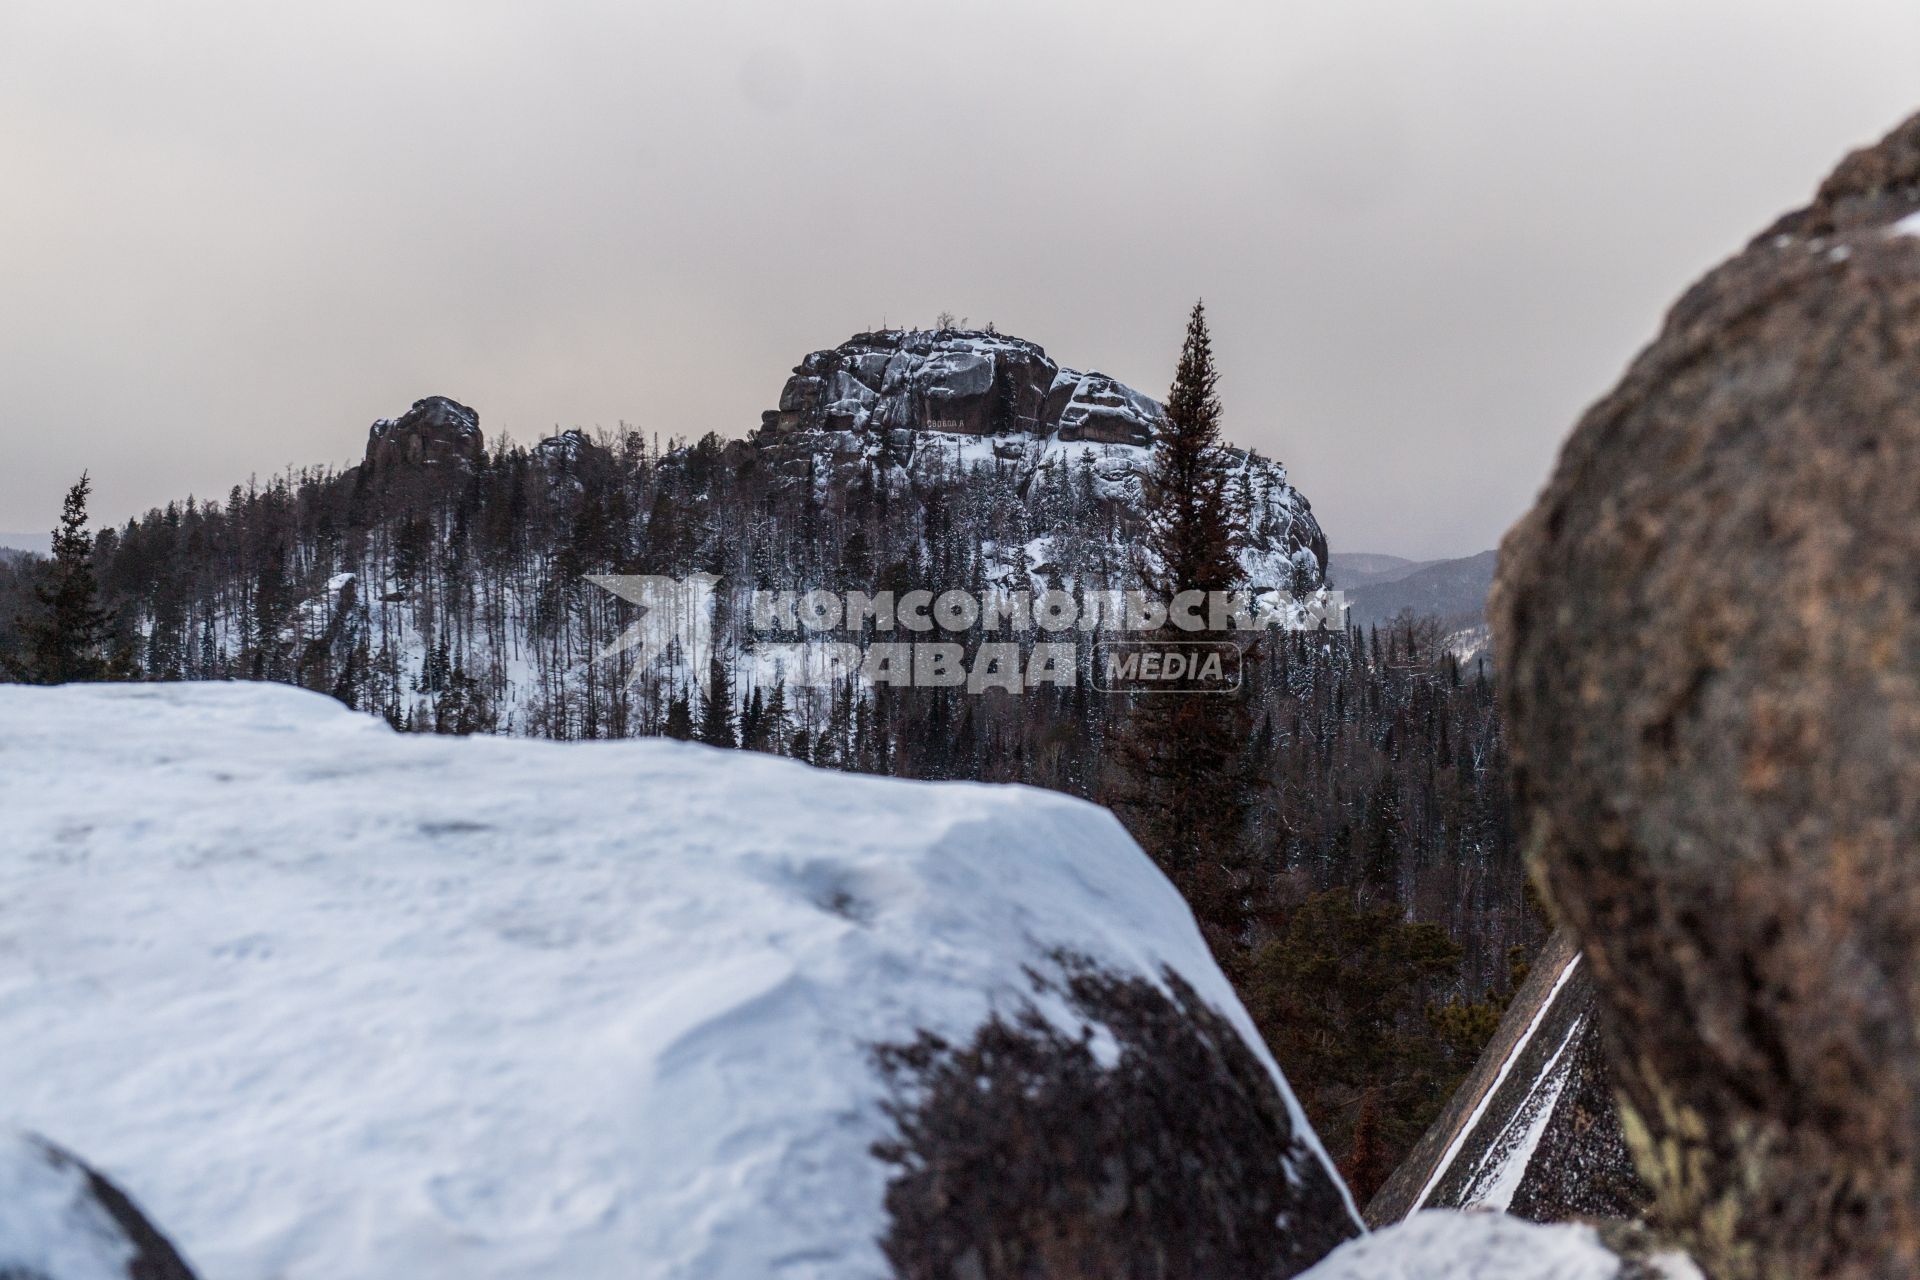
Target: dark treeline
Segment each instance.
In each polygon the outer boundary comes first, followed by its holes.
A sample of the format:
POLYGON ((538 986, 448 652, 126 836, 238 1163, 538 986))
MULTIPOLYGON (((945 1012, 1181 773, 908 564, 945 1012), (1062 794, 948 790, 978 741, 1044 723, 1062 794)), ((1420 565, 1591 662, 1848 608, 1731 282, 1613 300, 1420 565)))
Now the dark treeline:
MULTIPOLYGON (((967 466, 924 449, 908 467, 869 455, 797 454, 717 437, 663 447, 632 431, 593 439, 573 431, 529 449, 501 439, 477 461, 300 472, 232 491, 224 501, 175 503, 94 539, 104 669, 156 679, 256 679, 303 685, 411 731, 515 733, 561 740, 667 734, 795 756, 819 766, 916 778, 1023 782, 1111 803, 1129 786, 1121 745, 1135 711, 1127 698, 1077 685, 974 694, 955 688, 896 688, 850 679, 801 688, 774 675, 802 660, 795 644, 747 628, 744 595, 752 590, 1128 586, 1145 532, 1140 503, 1093 448, 1025 475, 991 462, 967 466), (631 606, 584 580, 595 573, 684 575, 703 571, 720 577, 711 697, 673 660, 636 671, 628 649, 598 659, 632 621, 631 606)), ((1231 922, 1208 933, 1323 1135, 1365 1195, 1418 1134, 1477 1052, 1510 988, 1512 955, 1539 942, 1507 811, 1505 748, 1486 669, 1461 669, 1429 624, 1409 618, 1374 632, 1268 632, 1248 655, 1240 737, 1221 756, 1233 821, 1208 839, 1234 903, 1231 922)), ((35 679, 29 645, 52 567, 44 561, 0 563, 0 647, 18 677, 35 679)), ((1237 529, 1279 539, 1286 515, 1269 470, 1241 464, 1220 487, 1237 529)))

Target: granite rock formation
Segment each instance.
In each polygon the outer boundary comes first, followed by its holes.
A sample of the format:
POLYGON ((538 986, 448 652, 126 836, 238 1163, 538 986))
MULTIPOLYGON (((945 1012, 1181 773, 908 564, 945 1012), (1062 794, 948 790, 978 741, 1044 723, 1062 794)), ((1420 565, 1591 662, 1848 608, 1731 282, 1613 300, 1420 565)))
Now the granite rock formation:
POLYGON ((781 394, 778 409, 763 414, 761 432, 768 437, 811 431, 895 432, 934 431, 979 436, 1022 433, 1113 444, 1149 445, 1161 406, 1106 375, 1062 368, 1035 343, 982 330, 895 330, 858 334, 839 347, 811 353, 796 367, 781 394))
POLYGON ((363 465, 369 470, 382 471, 397 465, 426 465, 478 461, 484 454, 484 441, 476 411, 444 396, 431 396, 415 401, 409 410, 396 419, 380 419, 371 426, 363 465))
MULTIPOLYGON (((1165 413, 1158 402, 1104 374, 1062 367, 1033 342, 985 330, 890 330, 856 335, 838 347, 812 352, 794 369, 780 395, 779 408, 765 412, 751 446, 773 471, 793 482, 831 470, 868 469, 918 498, 928 490, 927 478, 988 465, 1015 477, 1019 492, 1032 504, 1047 491, 1083 484, 1131 521, 1142 515, 1153 493, 1152 445, 1165 413)), ((1288 482, 1285 467, 1248 450, 1229 448, 1234 494, 1244 505, 1249 538, 1242 557, 1254 584, 1305 592, 1323 585, 1328 545, 1305 497, 1288 482)))

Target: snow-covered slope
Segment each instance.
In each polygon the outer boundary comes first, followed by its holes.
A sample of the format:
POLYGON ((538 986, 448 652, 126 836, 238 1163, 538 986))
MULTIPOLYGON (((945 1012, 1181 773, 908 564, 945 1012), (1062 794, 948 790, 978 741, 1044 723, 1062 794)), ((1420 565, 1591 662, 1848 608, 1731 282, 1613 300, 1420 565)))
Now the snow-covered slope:
MULTIPOLYGON (((1071 962, 1149 993, 1190 991, 1237 1033, 1282 1138, 1263 1174, 1263 1230, 1317 1242, 1301 1265, 1356 1229, 1342 1188, 1176 893, 1102 809, 1027 788, 916 784, 815 771, 784 760, 660 741, 578 744, 404 736, 315 694, 275 685, 0 687, 0 1044, 5 1119, 71 1144, 139 1199, 210 1280, 676 1277, 714 1279, 887 1276, 891 1162, 874 1153, 913 1102, 876 1067, 875 1049, 930 1033, 961 1046, 997 1013, 1017 1025, 1024 1011, 1063 1034, 1081 1069, 1138 1074, 1143 1048, 1043 978, 1071 962)), ((1201 1082, 1193 1106, 1210 1106, 1220 1082, 1201 1082)))

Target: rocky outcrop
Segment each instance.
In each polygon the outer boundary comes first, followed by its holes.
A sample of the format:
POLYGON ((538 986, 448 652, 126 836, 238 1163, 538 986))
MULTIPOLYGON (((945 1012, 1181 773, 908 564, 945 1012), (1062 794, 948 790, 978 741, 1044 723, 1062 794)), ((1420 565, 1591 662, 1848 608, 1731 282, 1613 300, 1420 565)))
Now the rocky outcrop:
MULTIPOLYGON (((919 500, 935 486, 929 479, 984 465, 1006 473, 1029 504, 1040 505, 1079 488, 1099 495, 1124 523, 1142 517, 1153 495, 1152 443, 1165 415, 1161 404, 1110 377, 1061 367, 1037 343, 986 331, 945 329, 936 331, 892 330, 856 335, 838 347, 814 352, 797 365, 782 391, 778 409, 766 412, 751 447, 773 473, 795 483, 829 470, 863 471, 919 500)), ((1241 559, 1257 587, 1309 591, 1323 585, 1328 546, 1305 497, 1288 482, 1285 467, 1248 450, 1229 448, 1230 493, 1244 508, 1249 536, 1241 559)))
POLYGON ((580 493, 587 478, 597 475, 604 477, 614 474, 616 460, 613 451, 576 427, 539 440, 528 452, 530 459, 546 480, 551 490, 567 488, 580 493))
POLYGON ((776 438, 796 432, 942 432, 976 436, 1000 436, 1018 433, 1116 444, 1149 445, 1161 406, 1103 374, 1061 368, 1038 344, 985 331, 946 329, 934 331, 894 330, 858 334, 839 347, 811 353, 795 368, 780 397, 779 408, 762 415, 762 438, 776 438))
POLYGON ((1366 1208, 1370 1224, 1387 1226, 1421 1209, 1494 1209, 1542 1222, 1588 1219, 1636 1219, 1650 1199, 1625 1146, 1595 1016, 1590 966, 1584 966, 1571 932, 1562 929, 1546 944, 1482 1056, 1440 1116, 1366 1208))
POLYGON ((1033 1006, 991 1019, 964 1045, 930 1035, 883 1048, 877 1057, 899 1092, 889 1110, 899 1129, 876 1153, 899 1168, 886 1197, 892 1225, 883 1245, 898 1280, 1024 1280, 1036 1276, 1092 1280, 1285 1280, 1357 1233, 1341 1190, 1267 1071, 1234 1027, 1171 970, 1154 980, 1110 972, 1082 957, 1061 956, 1058 978, 1032 973, 1036 998, 1065 1005, 1087 1020, 1082 1034, 1070 1035, 1033 1006))
POLYGON ((192 1272, 171 1244, 120 1189, 71 1154, 39 1138, 21 1133, 0 1132, 0 1276, 10 1280, 106 1280, 109 1276, 135 1280, 195 1280, 192 1272))
POLYGON ((590 462, 596 463, 607 459, 607 452, 582 430, 574 428, 540 440, 529 451, 533 460, 551 473, 571 474, 590 462))
POLYGON ((371 425, 363 466, 378 472, 392 467, 477 462, 484 456, 484 441, 476 411, 443 396, 431 396, 416 401, 406 413, 395 419, 382 419, 371 425))
POLYGON ((1840 166, 1815 199, 1685 294, 1654 343, 1579 424, 1537 506, 1505 540, 1492 608, 1524 839, 1558 916, 1579 934, 1605 1014, 1627 1136, 1655 1192, 1657 1217, 1688 1235, 1716 1280, 1920 1275, 1920 862, 1911 849, 1920 818, 1920 246, 1920 117, 1840 166))

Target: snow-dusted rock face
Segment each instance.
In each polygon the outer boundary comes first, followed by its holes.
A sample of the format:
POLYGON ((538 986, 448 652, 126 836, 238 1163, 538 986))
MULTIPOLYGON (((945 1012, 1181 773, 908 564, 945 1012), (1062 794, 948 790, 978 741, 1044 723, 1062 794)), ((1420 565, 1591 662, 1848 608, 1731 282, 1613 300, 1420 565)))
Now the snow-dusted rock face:
POLYGON ((935 331, 895 330, 858 334, 839 347, 810 353, 797 367, 781 393, 779 408, 762 415, 762 434, 773 438, 794 432, 937 432, 989 437, 1018 433, 1115 444, 1148 445, 1163 414, 1159 404, 1104 375, 1062 368, 1037 344, 984 331, 947 329, 935 331))
POLYGON ((33 1135, 0 1129, 0 1276, 8 1280, 194 1280, 193 1274, 174 1248, 119 1188, 69 1153, 33 1135))
POLYGON ((1104 810, 1028 788, 917 784, 815 771, 786 760, 657 740, 584 744, 402 736, 321 696, 279 685, 0 686, 0 798, 9 856, 0 862, 8 954, 0 1013, 0 1093, 18 1122, 70 1140, 131 1184, 205 1273, 228 1280, 313 1276, 702 1280, 1031 1275, 1062 1258, 1157 1258, 1126 1274, 1289 1277, 1358 1228, 1343 1189, 1177 894, 1104 810))
MULTIPOLYGON (((796 367, 781 394, 778 409, 766 412, 752 442, 776 471, 794 477, 817 474, 820 467, 868 467, 904 490, 919 493, 926 477, 986 466, 1013 474, 1029 506, 1039 506, 1080 485, 1138 516, 1145 511, 1153 486, 1152 445, 1166 415, 1160 403, 1106 375, 1061 367, 1033 342, 981 330, 891 330, 856 335, 838 347, 811 353, 796 367)), ((1241 507, 1250 540, 1243 557, 1252 584, 1307 592, 1324 584, 1328 545, 1305 497, 1287 481, 1286 467, 1246 450, 1229 449, 1233 500, 1241 507)))
POLYGON ((1031 974, 1032 994, 998 1012, 965 1044, 930 1035, 883 1048, 880 1061, 901 1092, 890 1106, 900 1134, 877 1150, 901 1170, 887 1191, 890 1227, 883 1246, 900 1280, 1026 1280, 1030 1277, 1273 1277, 1294 1275, 1350 1236, 1350 1219, 1339 1188, 1317 1168, 1296 1118, 1240 1032, 1174 972, 1163 971, 1161 981, 1116 974, 1083 956, 1057 954, 1048 969, 1031 974))
POLYGON ((1377 1225, 1391 1224, 1420 1209, 1458 1208, 1499 1210, 1541 1222, 1583 1219, 1638 1219, 1651 1201, 1626 1147, 1599 1032, 1591 975, 1570 932, 1562 930, 1549 939, 1481 1058, 1425 1135, 1367 1207, 1367 1219, 1377 1225))
POLYGON ((529 451, 535 461, 546 468, 558 471, 570 471, 579 466, 585 458, 603 452, 583 430, 573 428, 539 440, 529 451))
POLYGON ((441 395, 419 399, 399 418, 378 420, 370 427, 364 465, 374 471, 396 466, 478 460, 484 453, 484 441, 476 411, 441 395))

